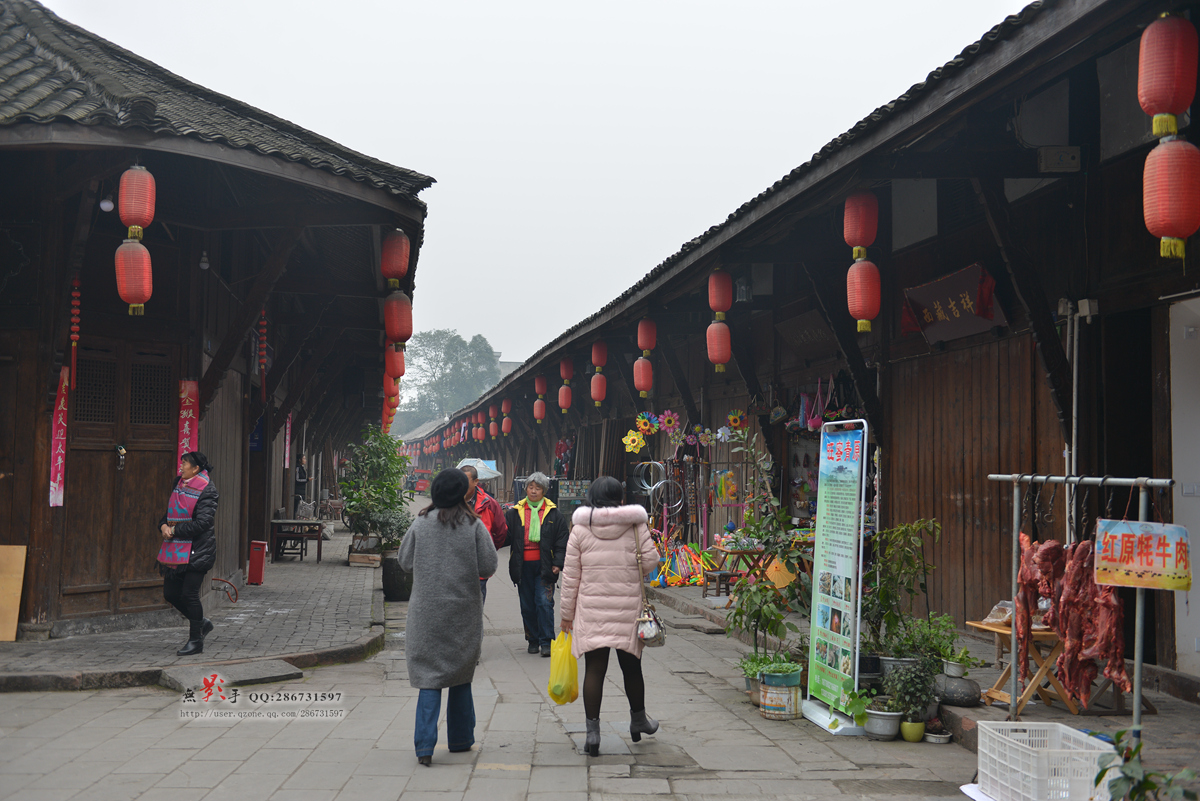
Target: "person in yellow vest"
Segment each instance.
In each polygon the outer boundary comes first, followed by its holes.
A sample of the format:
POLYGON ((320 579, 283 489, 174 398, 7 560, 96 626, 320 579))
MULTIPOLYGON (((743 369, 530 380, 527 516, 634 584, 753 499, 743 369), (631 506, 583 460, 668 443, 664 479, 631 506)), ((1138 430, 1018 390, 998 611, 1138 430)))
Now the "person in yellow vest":
POLYGON ((509 574, 518 591, 521 611, 528 643, 528 653, 550 657, 555 631, 553 590, 563 566, 569 535, 569 524, 546 494, 550 487, 550 479, 542 472, 533 472, 526 481, 526 496, 506 512, 507 540, 510 550, 509 574))

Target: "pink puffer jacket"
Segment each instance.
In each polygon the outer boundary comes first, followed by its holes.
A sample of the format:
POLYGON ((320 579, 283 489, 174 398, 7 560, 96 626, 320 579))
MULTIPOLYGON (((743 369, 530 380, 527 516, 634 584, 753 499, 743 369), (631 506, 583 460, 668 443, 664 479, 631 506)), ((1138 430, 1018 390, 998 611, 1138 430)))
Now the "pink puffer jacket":
POLYGON ((659 555, 649 534, 646 510, 640 505, 601 508, 581 507, 575 511, 562 574, 561 593, 561 618, 564 624, 573 624, 572 649, 575 656, 603 647, 618 648, 641 658, 642 644, 636 639, 635 624, 641 608, 641 583, 634 547, 640 544, 642 567, 647 574, 657 568, 659 555))

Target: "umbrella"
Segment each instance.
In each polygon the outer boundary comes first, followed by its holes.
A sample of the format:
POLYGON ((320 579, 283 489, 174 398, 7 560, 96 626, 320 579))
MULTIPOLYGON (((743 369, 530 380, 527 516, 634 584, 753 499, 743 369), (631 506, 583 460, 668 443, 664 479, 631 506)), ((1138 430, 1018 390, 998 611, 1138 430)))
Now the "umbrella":
POLYGON ((460 469, 465 466, 472 466, 477 472, 479 481, 485 481, 495 478, 502 477, 502 474, 486 461, 479 458, 465 458, 456 465, 460 469))

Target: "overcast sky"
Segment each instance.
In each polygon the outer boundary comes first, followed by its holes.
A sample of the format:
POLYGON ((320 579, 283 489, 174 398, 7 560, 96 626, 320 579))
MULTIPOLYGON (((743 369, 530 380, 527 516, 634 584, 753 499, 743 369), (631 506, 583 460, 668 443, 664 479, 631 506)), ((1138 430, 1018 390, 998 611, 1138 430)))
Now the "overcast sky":
POLYGON ((45 0, 53 12, 194 82, 268 111, 376 158, 433 176, 438 183, 420 195, 430 207, 414 302, 415 329, 454 328, 466 338, 482 333, 505 360, 523 360, 580 320, 595 312, 695 237, 763 190, 877 107, 897 97, 1025 3, 1018 0, 823 0, 666 0, 544 1, 227 0, 164 2, 160 0, 45 0))

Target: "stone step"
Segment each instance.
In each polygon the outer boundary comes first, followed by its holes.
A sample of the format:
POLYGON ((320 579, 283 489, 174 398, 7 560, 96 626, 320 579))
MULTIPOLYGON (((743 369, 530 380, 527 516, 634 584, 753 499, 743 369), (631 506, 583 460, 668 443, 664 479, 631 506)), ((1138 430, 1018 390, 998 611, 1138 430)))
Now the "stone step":
POLYGON ((211 677, 215 673, 221 677, 225 686, 242 686, 299 679, 303 677, 303 671, 282 660, 274 659, 263 659, 231 664, 213 665, 181 665, 163 669, 158 683, 162 686, 182 692, 190 689, 195 690, 204 687, 204 679, 211 677))

